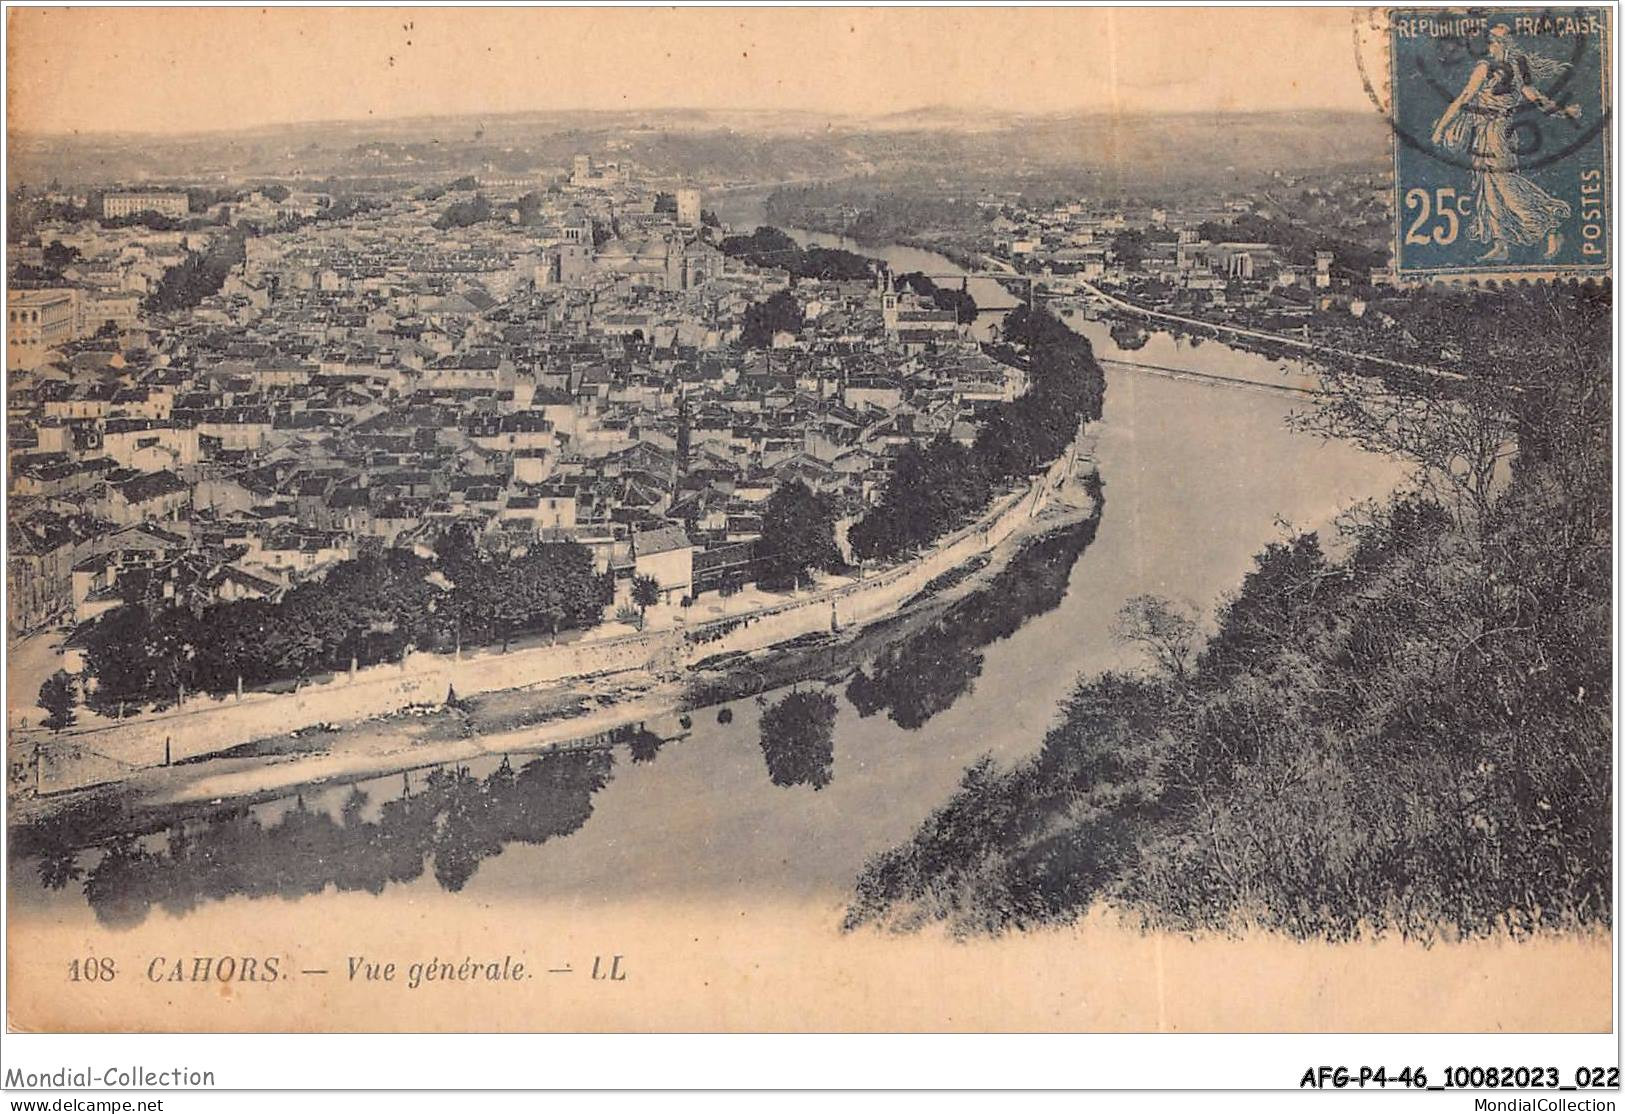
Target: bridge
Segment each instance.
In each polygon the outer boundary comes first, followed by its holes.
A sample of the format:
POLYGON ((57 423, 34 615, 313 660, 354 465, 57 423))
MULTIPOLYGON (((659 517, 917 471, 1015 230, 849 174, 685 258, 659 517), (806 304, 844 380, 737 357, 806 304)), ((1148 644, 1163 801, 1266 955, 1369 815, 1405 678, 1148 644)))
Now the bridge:
POLYGON ((1124 360, 1101 358, 1097 362, 1107 368, 1128 370, 1170 379, 1193 382, 1207 386, 1285 395, 1301 398, 1316 398, 1324 393, 1313 388, 1283 383, 1275 383, 1124 360))

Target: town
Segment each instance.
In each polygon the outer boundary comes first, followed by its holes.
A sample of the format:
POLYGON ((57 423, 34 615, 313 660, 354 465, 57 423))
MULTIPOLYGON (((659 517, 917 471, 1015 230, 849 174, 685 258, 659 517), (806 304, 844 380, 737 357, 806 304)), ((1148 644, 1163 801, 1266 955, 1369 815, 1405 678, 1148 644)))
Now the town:
POLYGON ((1087 296, 1103 290, 1135 306, 1203 321, 1353 347, 1391 357, 1430 351, 1431 340, 1395 327, 1409 292, 1421 284, 1394 273, 1384 221, 1393 199, 1391 176, 1372 169, 1333 174, 1272 172, 1228 187, 1170 191, 1168 196, 1047 197, 1044 190, 882 187, 838 183, 777 188, 766 200, 765 215, 777 224, 848 237, 858 245, 896 240, 945 255, 969 268, 1009 272, 1047 297, 1121 323, 1120 344, 1134 346, 1137 316, 1113 311, 1087 296))

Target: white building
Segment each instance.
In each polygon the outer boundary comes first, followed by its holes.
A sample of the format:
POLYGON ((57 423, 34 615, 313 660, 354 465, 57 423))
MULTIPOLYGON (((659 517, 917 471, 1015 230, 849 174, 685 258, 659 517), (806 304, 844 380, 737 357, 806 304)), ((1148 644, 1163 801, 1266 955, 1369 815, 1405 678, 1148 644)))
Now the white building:
POLYGON ((41 289, 37 290, 8 290, 7 369, 32 370, 45 361, 48 352, 72 340, 77 336, 78 308, 77 291, 72 289, 41 289))
POLYGON ((679 226, 687 228, 699 228, 702 217, 702 197, 700 189, 690 188, 683 188, 676 191, 677 221, 679 226))
POLYGON ((693 556, 694 548, 682 526, 671 526, 648 531, 634 532, 632 542, 635 575, 652 577, 658 583, 663 599, 668 603, 679 596, 689 594, 693 578, 693 556))

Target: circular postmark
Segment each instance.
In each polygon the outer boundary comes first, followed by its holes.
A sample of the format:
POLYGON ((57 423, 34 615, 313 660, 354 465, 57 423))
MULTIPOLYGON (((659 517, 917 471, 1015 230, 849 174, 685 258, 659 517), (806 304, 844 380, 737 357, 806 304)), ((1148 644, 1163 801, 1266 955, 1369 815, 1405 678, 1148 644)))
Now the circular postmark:
MULTIPOLYGON (((1559 57, 1543 58, 1537 74, 1527 63, 1503 60, 1494 44, 1507 38, 1506 9, 1468 8, 1437 11, 1439 32, 1414 40, 1416 47, 1396 54, 1390 12, 1365 8, 1354 13, 1353 32, 1356 62, 1364 91, 1402 144, 1435 161, 1469 172, 1484 169, 1483 155, 1473 150, 1458 150, 1439 140, 1438 126, 1472 80, 1499 80, 1516 90, 1509 105, 1498 110, 1506 119, 1506 133, 1517 167, 1529 173, 1561 161, 1583 149, 1608 128, 1612 109, 1600 96, 1588 114, 1583 101, 1574 95, 1588 50, 1587 36, 1571 35, 1572 47, 1562 49, 1559 57), (1431 124, 1424 135, 1414 120, 1407 124, 1396 100, 1396 88, 1403 83, 1412 99, 1422 90, 1431 100, 1422 116, 1431 124)), ((1482 116, 1491 110, 1469 100, 1455 108, 1463 116, 1482 116)), ((1550 25, 1557 13, 1550 9, 1530 18, 1533 26, 1550 25)))

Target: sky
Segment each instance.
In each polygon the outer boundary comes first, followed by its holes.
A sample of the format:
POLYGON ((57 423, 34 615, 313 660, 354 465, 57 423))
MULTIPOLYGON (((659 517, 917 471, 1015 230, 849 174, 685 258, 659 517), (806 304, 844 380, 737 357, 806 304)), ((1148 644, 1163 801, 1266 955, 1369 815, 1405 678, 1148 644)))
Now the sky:
POLYGON ((1355 64, 1350 11, 1336 8, 1107 9, 741 8, 254 8, 12 8, 8 10, 8 127, 27 133, 132 132, 175 134, 315 121, 550 110, 635 108, 798 109, 838 116, 891 113, 930 105, 1022 112, 1369 109, 1355 64))

